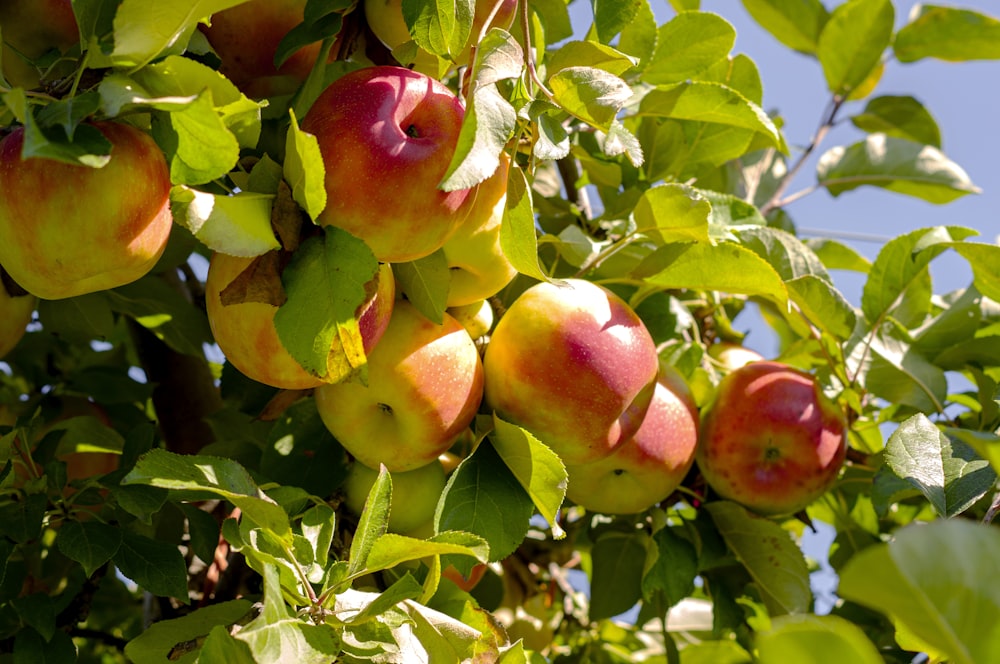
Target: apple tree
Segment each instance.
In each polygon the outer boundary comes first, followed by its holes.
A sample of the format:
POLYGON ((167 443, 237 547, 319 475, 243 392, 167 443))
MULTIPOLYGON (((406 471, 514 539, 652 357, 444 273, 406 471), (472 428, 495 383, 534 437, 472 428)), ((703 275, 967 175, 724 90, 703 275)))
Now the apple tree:
POLYGON ((903 21, 891 0, 743 0, 748 14, 783 47, 812 59, 830 98, 814 137, 786 136, 781 110, 769 111, 756 62, 735 50, 734 25, 696 0, 0 0, 0 662, 765 662, 1000 662, 1000 533, 992 523, 1000 507, 1000 249, 960 224, 908 229, 869 259, 841 240, 800 237, 792 181, 816 154, 815 186, 835 199, 863 186, 942 205, 979 189, 943 150, 932 103, 879 92, 880 78, 891 67, 1000 58, 1000 19, 955 6, 922 5, 903 21), (972 282, 950 293, 935 288, 930 267, 946 251, 968 263, 972 282), (778 351, 768 359, 743 346, 743 315, 752 311, 775 336, 778 351), (835 602, 817 604, 810 576, 822 562, 836 572, 835 602), (830 127, 851 122, 854 142, 829 146, 830 127), (865 283, 853 302, 834 279, 847 273, 865 283), (832 533, 828 550, 803 545, 814 531, 832 533), (592 20, 574 32, 571 12, 592 20))

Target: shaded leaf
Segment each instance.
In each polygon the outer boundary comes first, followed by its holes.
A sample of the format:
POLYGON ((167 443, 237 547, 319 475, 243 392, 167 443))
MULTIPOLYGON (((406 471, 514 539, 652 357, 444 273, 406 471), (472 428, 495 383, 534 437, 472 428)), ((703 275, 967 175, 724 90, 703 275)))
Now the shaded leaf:
POLYGON ((591 575, 589 615, 591 620, 598 620, 615 616, 628 610, 640 599, 643 575, 647 551, 648 535, 639 531, 626 533, 612 530, 604 533, 593 543, 591 550, 592 571, 591 575))
POLYGON ((451 280, 451 273, 444 251, 440 250, 417 260, 393 264, 393 270, 398 288, 422 315, 438 325, 443 324, 443 315, 447 306, 447 301, 451 280))
POLYGON ((869 133, 881 133, 894 137, 904 139, 931 146, 941 149, 941 140, 940 131, 936 122, 927 109, 921 103, 911 96, 882 96, 871 99, 867 104, 864 111, 851 117, 851 122, 859 128, 869 133))
POLYGON ((65 556, 81 564, 88 577, 113 557, 119 549, 123 536, 120 528, 95 522, 68 521, 59 529, 55 544, 65 556))
POLYGON ((148 537, 127 531, 122 531, 121 544, 113 556, 114 563, 124 575, 154 595, 176 598, 184 603, 188 603, 187 584, 187 566, 176 544, 152 539, 148 537))

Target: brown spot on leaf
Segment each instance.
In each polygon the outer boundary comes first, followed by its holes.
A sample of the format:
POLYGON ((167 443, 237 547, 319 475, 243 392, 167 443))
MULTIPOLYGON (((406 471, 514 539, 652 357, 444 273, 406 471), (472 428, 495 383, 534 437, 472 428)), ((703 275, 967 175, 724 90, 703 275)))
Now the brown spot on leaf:
POLYGON ((275 200, 272 207, 271 222, 272 227, 285 250, 290 252, 295 250, 299 246, 304 222, 302 210, 293 198, 291 189, 286 182, 281 181, 275 200))
POLYGON ((220 302, 225 306, 253 302, 269 304, 276 307, 280 306, 286 301, 287 297, 282 284, 280 275, 287 261, 285 252, 271 251, 256 258, 220 292, 220 302))

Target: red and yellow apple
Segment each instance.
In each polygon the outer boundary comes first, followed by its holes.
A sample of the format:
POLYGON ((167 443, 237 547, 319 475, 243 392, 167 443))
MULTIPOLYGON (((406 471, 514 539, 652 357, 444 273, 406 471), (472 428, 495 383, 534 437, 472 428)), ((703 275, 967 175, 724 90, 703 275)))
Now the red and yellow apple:
POLYGON ((392 472, 408 471, 437 460, 468 428, 482 400, 483 372, 479 354, 474 343, 460 323, 446 313, 441 326, 429 320, 407 301, 397 301, 385 334, 368 357, 367 386, 351 381, 321 386, 315 390, 316 403, 320 416, 333 436, 360 462, 373 468, 383 464, 392 472))
POLYGON ((3 0, 0 4, 0 30, 3 36, 2 57, 4 78, 12 85, 31 89, 39 84, 41 71, 32 63, 51 51, 66 52, 80 42, 79 30, 70 0, 3 0))
POLYGON ((759 513, 773 515, 794 513, 803 509, 829 489, 837 478, 845 459, 847 447, 847 428, 843 411, 824 392, 813 375, 778 362, 757 361, 732 371, 720 381, 714 398, 704 411, 696 459, 702 475, 716 493, 759 513))
POLYGON ((221 60, 220 71, 250 98, 260 98, 291 94, 305 81, 315 63, 320 51, 320 42, 303 47, 291 55, 279 69, 275 67, 274 60, 279 44, 288 32, 303 21, 306 0, 251 0, 212 15, 210 25, 201 27, 212 47, 221 60))
MULTIPOLYGON (((285 348, 273 323, 278 307, 266 302, 251 301, 232 304, 222 304, 221 292, 252 263, 253 258, 236 257, 216 252, 212 257, 206 281, 206 307, 208 320, 216 342, 230 363, 245 375, 261 383, 284 389, 307 389, 347 377, 351 371, 338 336, 334 335, 328 358, 328 376, 321 378, 303 368, 285 348)), ((365 285, 366 298, 357 309, 356 316, 366 354, 373 350, 387 328, 395 300, 395 283, 390 266, 382 264, 374 278, 365 285)))
POLYGON ((587 464, 567 466, 568 478, 567 498, 586 509, 607 514, 630 514, 640 512, 662 501, 676 490, 694 463, 698 434, 699 414, 690 391, 682 376, 672 368, 664 366, 658 379, 653 397, 642 423, 634 435, 605 458, 587 464))
POLYGON ((462 324, 473 340, 479 339, 487 334, 493 326, 494 320, 493 309, 488 300, 481 300, 467 305, 447 308, 447 312, 462 324))
POLYGON ((561 283, 539 283, 529 288, 514 301, 494 328, 484 359, 486 403, 502 418, 525 428, 554 450, 567 465, 578 465, 602 459, 636 433, 653 395, 659 369, 656 348, 646 326, 626 302, 606 289, 586 280, 568 279, 561 283))
MULTIPOLYGON (((390 472, 392 491, 388 524, 388 531, 396 533, 408 533, 428 523, 432 523, 438 500, 445 487, 446 479, 443 466, 439 461, 435 460, 429 463, 405 472, 390 472)), ((360 515, 373 485, 378 476, 378 471, 356 461, 351 465, 343 487, 347 507, 355 514, 360 515)))
POLYGON ((33 295, 22 295, 14 296, 10 295, 2 283, 0 283, 0 360, 13 349, 25 334, 27 325, 31 320, 37 300, 33 295))
POLYGON ((316 222, 340 227, 366 242, 380 262, 399 262, 414 260, 436 252, 464 221, 474 197, 475 188, 447 192, 438 188, 454 153, 464 115, 464 104, 446 86, 427 76, 399 67, 382 66, 359 69, 338 79, 322 93, 302 120, 301 129, 316 136, 324 163, 327 205, 316 222))
POLYGON ((150 271, 165 249, 173 223, 168 199, 171 186, 165 155, 149 135, 130 125, 118 122, 101 122, 93 125, 113 144, 109 162, 99 169, 40 158, 21 159, 24 131, 20 126, 0 142, 0 238, 0 262, 14 281, 27 291, 43 299, 58 299, 112 288, 135 281, 150 271))
POLYGON ((451 277, 447 303, 449 307, 468 305, 494 295, 512 281, 517 272, 505 255, 500 243, 500 231, 505 208, 509 160, 505 156, 495 174, 479 185, 467 218, 444 244, 443 249, 451 277))

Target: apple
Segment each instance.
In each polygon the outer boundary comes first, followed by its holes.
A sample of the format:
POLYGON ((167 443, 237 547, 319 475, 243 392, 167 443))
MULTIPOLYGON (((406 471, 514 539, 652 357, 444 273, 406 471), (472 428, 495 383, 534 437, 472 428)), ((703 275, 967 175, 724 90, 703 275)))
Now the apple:
MULTIPOLYGON (((216 252, 211 259, 205 286, 207 316, 215 341, 229 362, 245 375, 258 382, 282 389, 309 389, 331 381, 342 380, 351 372, 338 337, 334 336, 330 350, 328 366, 329 374, 325 379, 312 374, 300 365, 285 348, 273 323, 278 307, 268 303, 255 301, 224 305, 221 300, 221 292, 255 260, 249 257, 236 257, 216 252)), ((375 277, 365 285, 367 297, 357 309, 356 314, 366 355, 372 351, 386 330, 395 300, 395 283, 390 266, 382 263, 375 277)))
POLYGON ((476 346, 460 323, 445 312, 443 324, 439 325, 427 319, 407 300, 397 302, 383 338, 368 357, 367 386, 351 381, 320 386, 314 393, 319 414, 329 430, 350 454, 370 468, 384 464, 391 472, 408 471, 434 461, 464 433, 475 416, 482 398, 483 370, 476 346))
POLYGON ((699 414, 692 395, 682 376, 674 368, 663 366, 650 405, 636 434, 604 458, 587 464, 567 467, 568 477, 567 498, 588 510, 608 514, 631 514, 641 512, 665 499, 676 490, 694 463, 698 436, 699 414))
MULTIPOLYGON (((369 26, 376 37, 392 51, 412 39, 402 12, 402 0, 364 0, 364 10, 369 26)), ((469 39, 463 50, 455 56, 455 62, 462 64, 468 62, 471 44, 478 42, 480 34, 495 5, 500 4, 489 27, 509 28, 513 22, 517 8, 517 0, 476 0, 472 26, 469 39)))
POLYGON ((0 4, 0 30, 3 36, 2 60, 4 78, 15 87, 34 88, 39 84, 42 72, 32 63, 52 51, 64 53, 80 43, 79 29, 72 7, 71 0, 3 0, 0 4))
POLYGON ((228 78, 247 96, 258 99, 267 97, 292 94, 308 76, 319 55, 321 44, 317 42, 303 47, 294 53, 277 69, 273 62, 280 42, 290 30, 303 22, 306 0, 250 0, 212 15, 210 25, 201 28, 221 61, 220 72, 228 78))
POLYGON ((444 244, 443 249, 451 277, 447 303, 449 307, 468 305, 494 295, 510 283, 517 273, 503 252, 500 240, 500 231, 505 208, 509 160, 505 156, 495 174, 479 185, 467 218, 444 244))
POLYGON ((725 371, 731 371, 752 362, 761 361, 765 359, 762 355, 753 350, 736 343, 730 342, 719 342, 708 347, 708 353, 711 358, 717 361, 719 366, 725 371))
POLYGON ((13 349, 24 335, 28 324, 31 320, 37 300, 33 295, 11 295, 1 282, 0 284, 0 360, 13 349))
POLYGON ((462 324, 472 339, 476 340, 488 334, 494 323, 494 315, 493 308, 487 300, 481 300, 467 305, 447 308, 447 312, 462 324))
MULTIPOLYGON (((390 472, 392 491, 388 530, 395 533, 408 533, 429 522, 432 523, 438 500, 445 487, 446 480, 444 468, 440 462, 434 461, 405 472, 390 472)), ((351 465, 343 487, 346 505, 355 515, 360 515, 379 472, 355 460, 351 465)))
POLYGON ((750 363, 727 374, 719 383, 714 398, 703 412, 700 440, 696 456, 698 466, 707 483, 722 497, 765 515, 791 514, 803 509, 832 486, 844 462, 847 449, 847 427, 843 412, 822 390, 814 376, 781 363, 764 361, 750 363))
POLYGON ((605 288, 586 280, 568 279, 560 283, 540 283, 530 287, 515 300, 496 324, 484 357, 485 401, 501 418, 524 427, 555 451, 567 465, 578 465, 602 459, 636 433, 653 395, 659 366, 655 345, 645 325, 628 304, 605 288))
POLYGON ((454 154, 465 109, 460 99, 439 81, 401 67, 378 66, 356 70, 338 79, 325 89, 302 120, 301 129, 316 136, 325 166, 327 205, 316 221, 321 224, 338 226, 366 242, 380 261, 392 263, 415 260, 437 251, 464 220, 474 199, 475 188, 445 192, 438 188, 454 154))
POLYGON ((0 141, 0 230, 0 262, 14 281, 27 291, 43 299, 58 299, 113 288, 135 281, 150 271, 165 249, 173 223, 168 199, 171 186, 166 160, 152 137, 137 128, 120 122, 100 122, 93 125, 113 144, 109 162, 99 169, 40 158, 21 159, 25 128, 19 127, 0 141))

